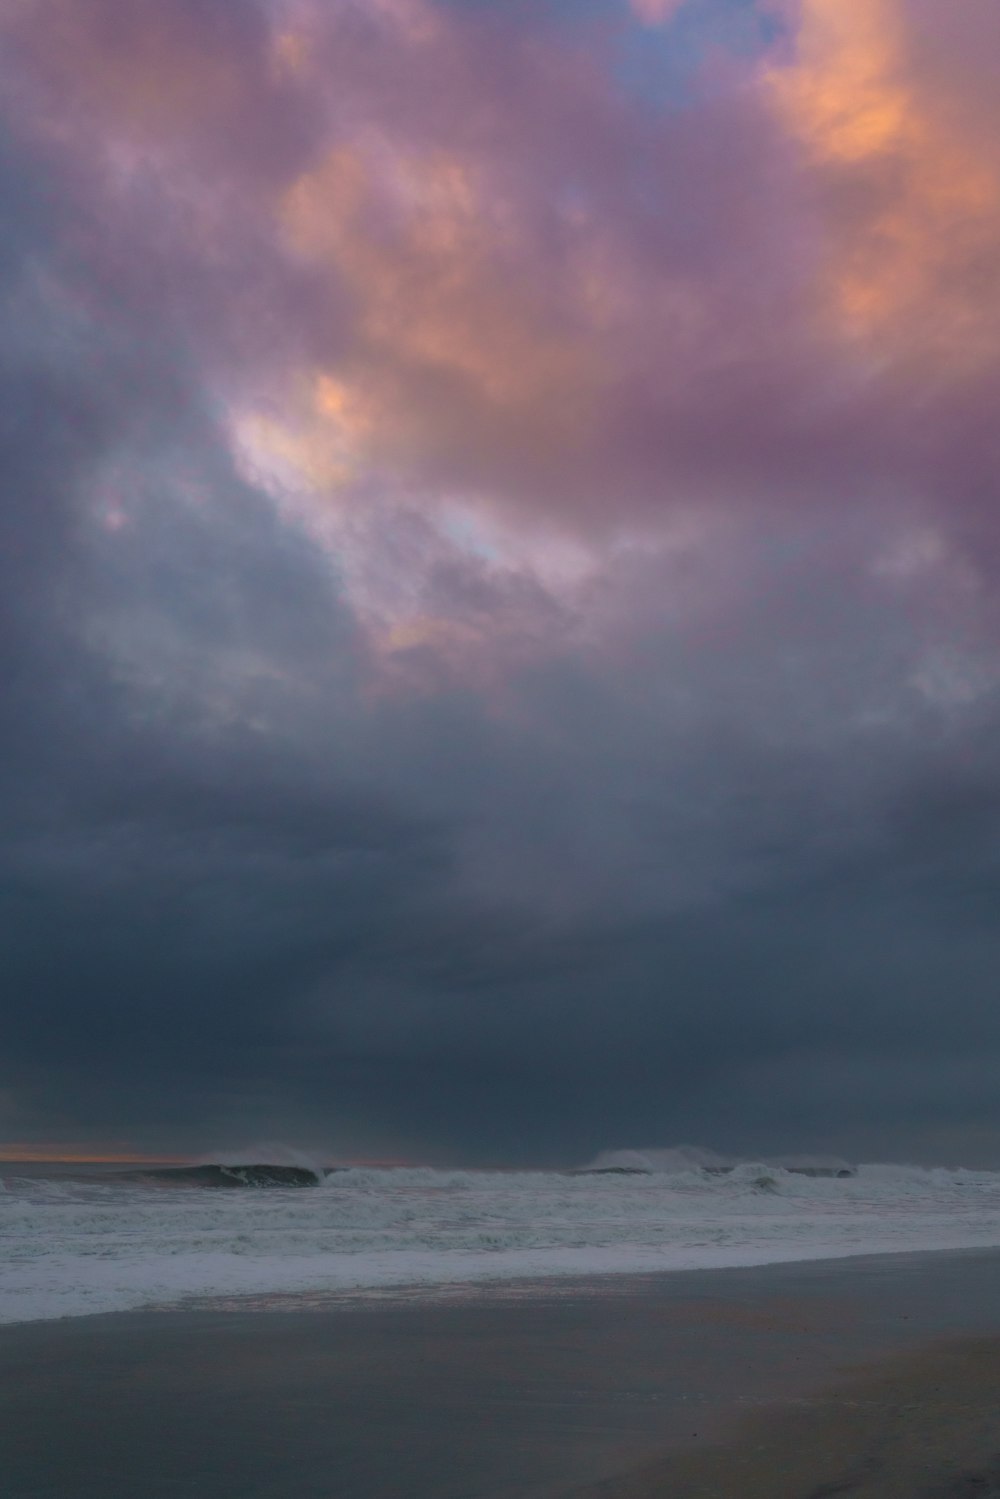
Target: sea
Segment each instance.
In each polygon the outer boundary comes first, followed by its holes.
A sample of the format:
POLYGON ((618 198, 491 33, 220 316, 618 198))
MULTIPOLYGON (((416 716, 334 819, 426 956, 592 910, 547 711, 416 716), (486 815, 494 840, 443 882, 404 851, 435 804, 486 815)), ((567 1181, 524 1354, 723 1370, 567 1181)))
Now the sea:
POLYGON ((1000 1172, 901 1165, 721 1160, 686 1150, 611 1153, 576 1171, 438 1169, 431 1167, 330 1167, 302 1158, 265 1161, 230 1156, 182 1166, 0 1163, 0 1322, 24 1322, 143 1308, 277 1304, 277 1299, 451 1294, 486 1283, 557 1285, 569 1279, 757 1265, 889 1252, 1000 1247, 1000 1172))

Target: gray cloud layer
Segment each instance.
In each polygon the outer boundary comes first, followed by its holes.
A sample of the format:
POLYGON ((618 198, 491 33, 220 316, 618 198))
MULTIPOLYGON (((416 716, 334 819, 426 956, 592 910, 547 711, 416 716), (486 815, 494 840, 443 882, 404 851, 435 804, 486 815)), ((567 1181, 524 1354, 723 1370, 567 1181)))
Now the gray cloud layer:
MULTIPOLYGON (((79 1138, 192 1149, 279 1134, 333 1152, 531 1161, 579 1160, 600 1148, 697 1138, 724 1150, 810 1150, 1000 1160, 997 860, 1000 833, 992 506, 980 500, 946 528, 945 554, 920 561, 922 527, 947 515, 947 469, 876 510, 828 501, 856 478, 862 439, 845 470, 828 461, 822 505, 743 514, 681 546, 654 534, 606 553, 598 579, 572 596, 474 555, 441 553, 419 585, 441 614, 496 622, 496 648, 457 673, 417 644, 388 678, 338 558, 237 466, 217 391, 256 343, 239 321, 258 294, 283 324, 308 291, 251 237, 242 240, 241 297, 218 306, 210 270, 157 241, 163 204, 109 256, 105 200, 49 149, 15 130, 0 169, 0 433, 0 698, 2 1096, 9 1139, 79 1138)), ((310 126, 296 113, 260 169, 281 173, 310 126)), ((388 509, 386 549, 424 546, 417 521, 388 509)))

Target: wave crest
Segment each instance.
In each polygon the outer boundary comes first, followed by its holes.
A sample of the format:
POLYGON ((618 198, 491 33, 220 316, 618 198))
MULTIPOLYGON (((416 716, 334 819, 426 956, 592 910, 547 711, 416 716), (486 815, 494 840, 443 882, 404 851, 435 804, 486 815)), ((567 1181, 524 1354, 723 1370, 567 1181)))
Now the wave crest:
POLYGON ((323 1180, 326 1173, 321 1169, 303 1166, 268 1163, 252 1163, 230 1164, 213 1163, 187 1166, 157 1168, 129 1174, 131 1179, 147 1183, 168 1186, 208 1188, 297 1188, 318 1186, 323 1180))
POLYGON ((729 1174, 748 1168, 763 1173, 776 1171, 811 1177, 849 1177, 855 1175, 857 1168, 837 1157, 803 1155, 778 1157, 728 1158, 706 1147, 681 1145, 676 1147, 602 1151, 588 1164, 577 1169, 576 1174, 599 1175, 677 1175, 690 1173, 729 1174))

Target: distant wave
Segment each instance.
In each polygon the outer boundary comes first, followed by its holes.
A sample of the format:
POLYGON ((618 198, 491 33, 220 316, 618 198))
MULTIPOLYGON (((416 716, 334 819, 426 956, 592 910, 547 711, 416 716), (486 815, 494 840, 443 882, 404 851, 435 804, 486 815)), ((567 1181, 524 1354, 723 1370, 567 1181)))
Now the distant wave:
POLYGON ((760 1167, 815 1178, 847 1178, 856 1175, 857 1168, 838 1158, 819 1156, 793 1156, 744 1159, 726 1158, 705 1147, 683 1146, 637 1150, 618 1150, 602 1152, 588 1164, 575 1170, 573 1175, 674 1175, 693 1172, 702 1172, 712 1175, 727 1175, 744 1166, 760 1167))
POLYGON ((237 1188, 314 1187, 319 1185, 326 1175, 325 1171, 298 1165, 263 1163, 241 1164, 207 1164, 149 1169, 127 1174, 128 1179, 167 1186, 233 1189, 237 1188))

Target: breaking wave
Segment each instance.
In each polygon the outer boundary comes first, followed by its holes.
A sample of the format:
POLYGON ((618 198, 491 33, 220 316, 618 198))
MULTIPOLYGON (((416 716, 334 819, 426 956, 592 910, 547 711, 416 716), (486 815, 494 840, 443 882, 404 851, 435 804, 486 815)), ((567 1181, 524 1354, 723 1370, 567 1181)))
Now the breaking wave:
POLYGON ((705 1147, 681 1145, 676 1147, 603 1151, 585 1166, 576 1168, 576 1175, 676 1175, 692 1172, 702 1172, 712 1175, 725 1175, 746 1167, 753 1167, 765 1172, 774 1170, 815 1178, 847 1178, 856 1174, 856 1168, 838 1157, 799 1155, 747 1160, 723 1156, 705 1147))
POLYGON ((487 1281, 675 1271, 919 1250, 1000 1247, 1000 1173, 895 1165, 849 1167, 827 1157, 738 1162, 696 1150, 608 1152, 576 1171, 441 1170, 429 1167, 339 1167, 272 1158, 258 1147, 235 1158, 170 1167, 39 1170, 22 1165, 0 1194, 0 1233, 5 1245, 0 1277, 0 1322, 76 1315, 216 1297, 370 1293, 388 1287, 437 1288, 487 1281))
POLYGON ((296 1165, 264 1163, 232 1164, 211 1163, 207 1164, 145 1169, 138 1172, 122 1173, 122 1179, 154 1185, 183 1187, 236 1189, 243 1188, 292 1188, 315 1187, 320 1185, 327 1173, 323 1169, 296 1165))

